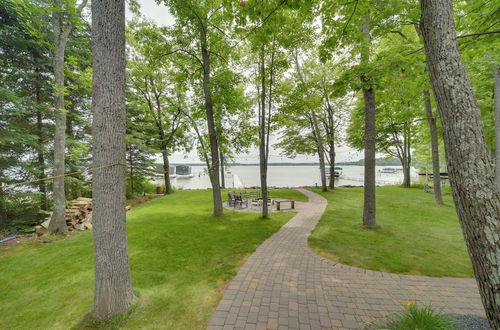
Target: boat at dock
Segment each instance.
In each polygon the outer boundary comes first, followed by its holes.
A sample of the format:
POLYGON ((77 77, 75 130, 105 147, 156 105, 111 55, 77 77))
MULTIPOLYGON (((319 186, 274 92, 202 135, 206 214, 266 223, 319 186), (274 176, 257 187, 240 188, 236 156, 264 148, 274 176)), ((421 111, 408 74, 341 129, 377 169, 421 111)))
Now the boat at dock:
MULTIPOLYGON (((334 176, 335 178, 339 178, 341 177, 343 172, 343 168, 341 167, 335 167, 334 170, 334 176)), ((327 179, 328 178, 330 178, 330 167, 327 167, 325 170, 327 179)))

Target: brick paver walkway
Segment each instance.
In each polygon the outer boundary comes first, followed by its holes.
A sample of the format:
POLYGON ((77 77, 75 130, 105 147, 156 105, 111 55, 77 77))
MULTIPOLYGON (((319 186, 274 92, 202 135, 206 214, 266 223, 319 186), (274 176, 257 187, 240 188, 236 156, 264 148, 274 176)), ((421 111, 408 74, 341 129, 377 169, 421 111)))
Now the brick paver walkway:
POLYGON ((444 313, 472 314, 484 316, 484 311, 480 299, 475 280, 459 278, 436 278, 420 276, 390 274, 351 267, 330 261, 312 252, 308 247, 307 238, 323 213, 327 204, 325 199, 319 195, 306 190, 299 190, 310 198, 308 203, 297 203, 298 214, 259 247, 249 258, 225 290, 223 297, 209 323, 208 329, 316 329, 326 328, 335 329, 361 329, 390 315, 401 310, 407 301, 429 304, 443 309, 444 313))

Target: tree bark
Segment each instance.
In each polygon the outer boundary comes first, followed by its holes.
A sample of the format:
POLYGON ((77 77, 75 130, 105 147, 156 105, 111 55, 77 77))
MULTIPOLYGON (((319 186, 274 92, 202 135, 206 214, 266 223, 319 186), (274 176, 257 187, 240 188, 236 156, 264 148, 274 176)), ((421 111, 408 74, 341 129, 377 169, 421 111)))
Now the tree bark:
POLYGON ((133 149, 131 145, 128 149, 129 149, 129 170, 130 176, 131 192, 131 196, 133 196, 135 191, 134 182, 134 172, 133 153, 133 149))
POLYGON ((225 186, 225 181, 224 164, 224 155, 221 151, 220 154, 220 164, 221 164, 220 168, 221 184, 221 188, 223 189, 227 188, 225 186))
MULTIPOLYGON (((38 83, 36 83, 35 88, 35 98, 37 103, 36 118, 36 123, 38 139, 37 154, 38 179, 40 180, 38 184, 38 189, 41 194, 40 199, 41 210, 48 211, 48 206, 46 184, 45 180, 46 176, 45 171, 45 159, 44 150, 45 146, 44 142, 43 125, 43 120, 42 111, 38 108, 41 104, 41 97, 38 83)), ((40 77, 37 78, 40 79, 40 77)))
POLYGON ((423 92, 425 100, 426 118, 429 125, 431 140, 432 163, 433 169, 433 180, 435 203, 438 204, 442 204, 441 180, 440 173, 439 150, 438 134, 437 132, 436 121, 433 115, 430 97, 430 94, 428 90, 424 90, 423 92))
MULTIPOLYGON (((66 128, 66 114, 64 100, 64 65, 65 49, 71 29, 71 24, 64 23, 64 13, 62 8, 55 10, 53 14, 53 26, 55 42, 55 48, 53 58, 55 85, 55 107, 54 111, 55 115, 54 154, 54 171, 53 188, 54 210, 48 229, 50 233, 63 234, 67 232, 65 217, 66 204, 64 175, 65 171, 66 128)), ((60 3, 55 6, 63 6, 60 3)))
POLYGON ((168 153, 166 143, 162 141, 161 149, 163 164, 164 179, 165 189, 165 194, 171 194, 174 192, 173 191, 170 180, 169 164, 168 153))
POLYGON ((327 120, 328 124, 328 128, 326 129, 328 134, 329 157, 330 161, 330 171, 329 188, 334 190, 335 184, 335 175, 334 177, 335 169, 335 159, 336 155, 335 150, 335 133, 336 129, 335 125, 334 120, 333 110, 328 97, 325 98, 327 104, 327 108, 328 116, 327 120))
POLYGON ((335 185, 335 175, 334 177, 335 171, 335 158, 336 154, 335 151, 335 147, 334 142, 330 142, 329 150, 330 162, 330 170, 329 187, 330 189, 334 189, 335 185))
POLYGON ((209 172, 211 178, 212 190, 214 207, 213 216, 221 216, 223 213, 222 201, 220 185, 219 170, 219 151, 218 142, 214 119, 213 104, 210 87, 210 62, 205 27, 201 27, 201 48, 203 68, 203 87, 206 113, 207 125, 209 136, 211 156, 211 168, 209 172))
MULTIPOLYGON (((312 111, 313 130, 314 130, 318 146, 318 152, 320 168, 320 174, 322 190, 323 192, 327 192, 328 190, 326 180, 325 154, 324 147, 319 126, 317 122, 316 114, 312 111)), ((330 173, 331 176, 334 173, 330 173)))
POLYGON ((263 44, 261 48, 260 61, 261 91, 261 100, 260 123, 260 143, 259 147, 260 165, 260 178, 261 184, 262 206, 262 218, 264 219, 268 218, 268 207, 267 202, 268 196, 267 177, 266 142, 266 93, 265 60, 265 47, 263 44))
POLYGON ((411 179, 410 175, 411 167, 411 162, 410 137, 410 133, 409 129, 408 124, 405 124, 403 128, 403 156, 401 160, 403 168, 403 180, 402 187, 407 188, 409 188, 411 184, 411 179))
POLYGON ((500 191, 496 188, 493 176, 494 169, 486 146, 480 110, 477 105, 471 84, 466 73, 458 48, 451 0, 421 0, 422 17, 421 25, 427 59, 427 65, 437 103, 443 129, 443 135, 450 182, 457 212, 474 270, 485 310, 492 329, 500 329, 500 191))
POLYGON ((495 116, 495 126, 496 148, 496 157, 495 162, 496 166, 495 175, 495 180, 497 188, 500 192, 500 68, 496 68, 494 73, 495 77, 494 90, 495 116))
MULTIPOLYGON (((360 78, 364 86, 363 91, 365 111, 364 165, 364 198, 363 221, 363 225, 369 227, 376 227, 376 193, 375 170, 375 151, 376 153, 375 140, 376 135, 375 128, 375 111, 376 107, 374 90, 370 83, 369 79, 364 75, 360 78)), ((365 16, 365 21, 362 26, 362 31, 365 38, 365 46, 361 56, 361 60, 362 64, 368 64, 369 60, 370 29, 369 24, 369 17, 365 16)))
MULTIPOLYGON (((6 199, 3 182, 0 182, 0 228, 6 226, 7 222, 7 216, 6 199)), ((0 179, 3 179, 3 173, 4 172, 0 171, 0 179)))
POLYGON ((97 320, 106 320, 115 315, 123 313, 133 303, 134 297, 131 286, 130 270, 128 256, 125 215, 125 177, 126 149, 125 134, 126 130, 125 97, 125 0, 94 0, 92 4, 93 78, 93 97, 92 101, 93 119, 93 167, 108 166, 93 171, 93 221, 95 280, 95 291, 93 315, 97 320))

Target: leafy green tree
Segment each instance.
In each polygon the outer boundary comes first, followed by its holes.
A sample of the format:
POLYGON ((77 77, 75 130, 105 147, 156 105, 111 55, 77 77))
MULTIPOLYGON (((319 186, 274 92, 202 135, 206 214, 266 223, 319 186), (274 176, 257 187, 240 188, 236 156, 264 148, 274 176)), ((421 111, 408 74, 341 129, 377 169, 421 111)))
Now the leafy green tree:
POLYGON ((189 127, 188 121, 183 112, 183 105, 181 100, 186 92, 186 80, 173 68, 173 64, 165 58, 160 59, 163 50, 161 46, 165 43, 164 39, 167 32, 165 28, 159 28, 151 23, 144 22, 132 24, 129 35, 130 44, 133 48, 129 63, 129 86, 131 90, 128 94, 131 107, 143 113, 144 119, 140 122, 151 127, 142 127, 157 138, 151 140, 163 157, 163 172, 166 194, 171 194, 173 190, 169 179, 169 156, 174 152, 188 147, 189 138, 187 140, 186 132, 189 127))
MULTIPOLYGON (((268 196, 267 179, 267 167, 269 155, 269 140, 271 131, 275 96, 274 91, 276 84, 289 66, 289 52, 311 38, 312 27, 307 23, 311 21, 310 1, 282 1, 278 0, 268 1, 253 1, 245 1, 237 17, 237 23, 241 30, 241 40, 248 41, 251 61, 257 64, 256 85, 256 91, 258 110, 259 138, 260 178, 262 200, 267 200, 268 196)), ((268 218, 268 208, 267 203, 263 203, 262 212, 262 218, 268 218)))

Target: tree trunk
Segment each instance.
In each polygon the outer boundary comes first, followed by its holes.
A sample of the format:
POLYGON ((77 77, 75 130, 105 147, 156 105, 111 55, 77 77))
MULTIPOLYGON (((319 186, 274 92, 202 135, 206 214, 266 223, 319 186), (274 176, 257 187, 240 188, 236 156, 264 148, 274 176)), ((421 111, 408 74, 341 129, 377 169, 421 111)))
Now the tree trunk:
MULTIPOLYGON (((376 227, 376 193, 375 170, 375 153, 376 149, 375 144, 375 111, 376 107, 375 98, 375 93, 367 77, 364 75, 360 78, 364 86, 363 91, 365 111, 365 127, 364 150, 364 198, 363 221, 363 225, 369 227, 376 227)), ((370 43, 370 36, 369 17, 365 16, 365 21, 362 26, 362 31, 365 38, 365 46, 361 56, 361 62, 366 65, 369 61, 370 43)))
POLYGON ((63 27, 63 13, 59 12, 54 12, 53 22, 53 26, 55 37, 55 48, 53 58, 55 85, 55 107, 54 111, 55 115, 54 155, 54 170, 53 189, 54 211, 48 228, 49 232, 63 234, 67 232, 67 228, 65 218, 66 201, 65 194, 65 179, 64 181, 65 165, 66 133, 66 116, 64 100, 64 65, 65 49, 70 30, 69 26, 63 27))
POLYGON ((496 148, 496 159, 495 164, 496 162, 495 179, 497 188, 500 192, 500 68, 496 68, 495 71, 494 95, 495 107, 495 126, 496 148))
POLYGON ((407 188, 409 188, 411 184, 411 180, 410 173, 411 169, 410 140, 410 134, 408 126, 408 124, 405 124, 403 128, 403 156, 401 162, 402 160, 403 172, 403 180, 402 187, 407 188))
POLYGON ((224 163, 224 155, 221 151, 220 154, 220 168, 221 184, 221 188, 223 189, 227 188, 225 186, 225 180, 224 163))
POLYGON ((205 27, 201 27, 201 48, 203 67, 203 87, 206 113, 207 125, 209 136, 211 156, 211 167, 210 172, 214 207, 213 216, 221 216, 223 213, 219 174, 219 150, 217 136, 215 126, 213 108, 213 102, 210 87, 210 62, 205 27))
POLYGON ((265 47, 263 44, 261 48, 260 61, 261 89, 261 101, 260 124, 260 143, 259 147, 260 165, 260 179, 261 183, 262 205, 262 218, 264 219, 268 218, 268 208, 267 201, 268 197, 267 176, 266 146, 266 93, 265 64, 265 47))
POLYGON ((330 189, 334 189, 335 185, 335 175, 334 177, 335 171, 335 158, 336 154, 335 151, 335 147, 334 142, 330 142, 329 150, 330 162, 330 170, 329 187, 330 189))
POLYGON ((133 153, 133 149, 131 145, 129 148, 129 166, 130 176, 131 192, 131 196, 134 196, 135 189, 134 184, 134 172, 133 153))
MULTIPOLYGON (((5 193, 3 185, 3 182, 0 182, 0 228, 5 227, 7 223, 7 217, 6 198, 5 193)), ((3 173, 4 172, 0 171, 0 180, 3 180, 3 173)))
POLYGON ((313 129, 314 129, 317 142, 318 146, 318 152, 320 168, 320 174, 322 190, 323 192, 327 192, 329 190, 327 189, 326 176, 325 155, 324 146, 322 140, 321 134, 317 120, 316 115, 313 111, 312 113, 313 129))
MULTIPOLYGON (((45 177, 46 179, 45 168, 45 161, 44 150, 45 146, 44 141, 43 131, 42 112, 38 108, 36 113, 38 142, 37 151, 37 165, 39 174, 38 175, 39 180, 38 185, 39 192, 41 193, 40 200, 41 209, 48 212, 48 206, 46 186, 45 177)), ((36 90, 37 105, 40 105, 40 100, 38 87, 36 87, 37 91, 36 90)))
POLYGON ((162 153, 163 165, 164 178, 165 190, 165 194, 171 194, 174 192, 173 191, 170 180, 168 152, 166 146, 166 145, 163 141, 162 144, 161 149, 162 153))
POLYGON ((424 90, 423 92, 425 99, 426 118, 429 125, 431 138, 432 163, 433 169, 433 177, 434 195, 436 204, 442 204, 441 181, 440 175, 439 152, 438 135, 437 131, 436 122, 432 112, 432 108, 430 98, 430 94, 428 90, 424 90))
POLYGON ((334 190, 335 180, 335 175, 334 177, 335 169, 335 159, 336 155, 335 150, 335 132, 336 128, 335 126, 333 114, 333 110, 329 101, 329 97, 326 97, 328 116, 328 124, 329 128, 327 129, 328 133, 329 154, 330 164, 330 171, 329 188, 334 190))
POLYGON ((500 329, 500 191, 496 188, 493 176, 494 169, 486 146, 480 110, 477 105, 471 84, 464 68, 458 48, 451 0, 421 0, 422 17, 421 25, 427 59, 427 64, 442 124, 445 149, 452 194, 478 284, 484 307, 492 329, 500 329))
POLYGON ((125 0, 93 0, 92 7, 93 74, 93 97, 92 101, 93 119, 93 167, 109 166, 92 171, 93 187, 93 221, 95 280, 95 291, 93 315, 97 320, 106 320, 115 315, 125 312, 134 300, 131 284, 126 232, 125 197, 126 146, 125 137, 126 128, 125 99, 125 0))

